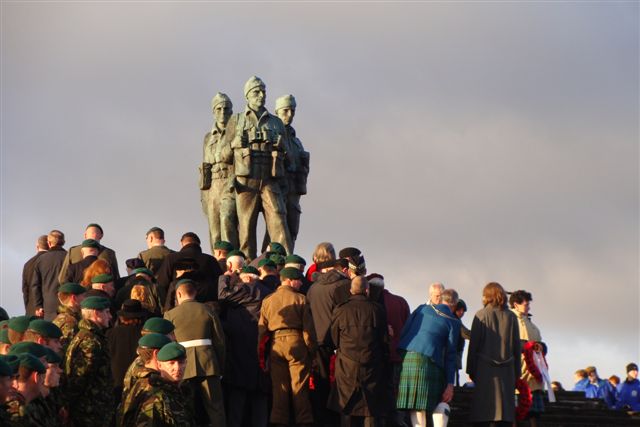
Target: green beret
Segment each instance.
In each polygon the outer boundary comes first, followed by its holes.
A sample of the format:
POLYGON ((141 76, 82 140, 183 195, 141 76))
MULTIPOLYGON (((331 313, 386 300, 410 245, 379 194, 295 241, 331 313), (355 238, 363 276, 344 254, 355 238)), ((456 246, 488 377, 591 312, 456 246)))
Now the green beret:
POLYGON ((56 352, 49 348, 47 348, 47 353, 45 357, 47 362, 53 364, 58 364, 58 365, 62 363, 62 358, 56 352))
POLYGON ((23 353, 18 356, 19 358, 19 367, 23 367, 42 374, 46 373, 46 369, 43 363, 35 356, 29 353, 23 353))
POLYGON ((256 76, 251 76, 245 84, 244 86, 244 90, 245 98, 251 90, 257 87, 262 87, 263 89, 267 87, 265 85, 264 83, 260 78, 256 76))
POLYGON ((8 327, 9 319, 0 321, 0 329, 7 329, 8 327))
POLYGON ((162 361, 162 362, 184 358, 186 355, 186 349, 180 344, 176 342, 172 342, 163 346, 158 353, 157 357, 158 361, 162 361))
POLYGON ((8 331, 7 329, 3 329, 1 330, 0 331, 0 343, 2 343, 11 345, 11 343, 8 337, 8 331))
POLYGON ((8 328, 20 333, 24 333, 28 328, 31 318, 32 317, 24 315, 25 316, 19 316, 9 319, 8 328))
POLYGON ((166 335, 174 331, 175 327, 171 321, 164 319, 160 317, 152 317, 145 322, 143 326, 143 330, 166 335))
POLYGON ((91 248, 100 249, 100 245, 99 242, 93 239, 87 239, 83 241, 81 245, 82 248, 87 248, 87 247, 91 248))
POLYGON ((244 259, 246 259, 246 257, 244 253, 242 251, 238 250, 233 250, 227 253, 227 259, 228 259, 234 256, 239 256, 243 258, 244 259))
POLYGON ((275 252, 283 256, 286 256, 286 251, 283 245, 277 242, 271 242, 269 245, 269 249, 271 252, 275 252))
POLYGON ((13 371, 10 365, 4 361, 0 359, 0 377, 9 377, 13 375, 13 371))
POLYGON ((253 274, 259 276, 260 274, 258 270, 254 267, 249 265, 250 266, 244 266, 241 271, 241 274, 253 274))
POLYGON ((40 344, 33 342, 28 341, 24 341, 12 345, 9 351, 9 354, 18 355, 25 353, 29 353, 38 358, 46 356, 46 350, 47 348, 40 344))
POLYGON ((219 104, 223 102, 229 103, 232 107, 232 103, 230 99, 226 94, 219 92, 213 97, 213 98, 211 102, 211 109, 213 110, 219 104))
POLYGON ((62 336, 62 332, 58 326, 53 323, 53 322, 41 319, 35 319, 37 320, 32 320, 29 324, 28 330, 31 330, 47 338, 59 338, 62 336))
POLYGON ((301 257, 297 255, 293 254, 288 256, 285 259, 285 264, 297 264, 306 265, 306 261, 301 257))
POLYGON ((0 307, 0 321, 8 320, 9 319, 9 315, 8 314, 4 308, 0 307))
POLYGON ((269 267, 273 267, 273 268, 277 267, 276 263, 272 260, 268 258, 263 258, 265 259, 260 260, 258 264, 258 267, 262 267, 266 266, 269 267))
POLYGON ((295 268, 291 267, 285 267, 279 273, 281 278, 291 279, 296 280, 300 280, 304 277, 301 271, 295 268))
POLYGON ((154 275, 152 271, 147 268, 143 267, 142 268, 138 268, 134 270, 133 271, 133 275, 142 274, 149 275, 147 276, 153 277, 154 275))
POLYGON ((0 360, 4 361, 10 367, 12 371, 12 375, 16 375, 18 373, 19 367, 19 360, 18 356, 14 355, 6 354, 8 355, 0 355, 0 360))
POLYGON ((233 246, 230 242, 226 241, 218 241, 214 243, 214 249, 217 250, 224 250, 228 252, 235 250, 233 246))
POLYGON ((108 274, 101 274, 96 276, 95 276, 91 279, 91 283, 108 283, 113 281, 114 279, 112 275, 108 274))
POLYGON ((284 108, 290 108, 295 109, 296 107, 296 101, 294 96, 289 94, 290 95, 285 95, 280 97, 276 99, 275 104, 275 110, 276 112, 281 109, 284 108))
POLYGON ((269 257, 270 260, 272 261, 277 265, 283 265, 285 264, 285 260, 284 256, 278 254, 274 254, 269 257))
POLYGON ((86 288, 76 283, 67 282, 60 286, 59 290, 58 288, 58 293, 68 293, 76 295, 82 294, 82 293, 86 292, 86 288))
POLYGON ((139 347, 156 349, 160 349, 164 346, 173 341, 164 334, 155 333, 151 333, 143 336, 139 339, 138 344, 139 347))
POLYGON ((101 310, 108 309, 112 306, 108 298, 96 296, 88 297, 81 302, 81 309, 88 309, 101 310))

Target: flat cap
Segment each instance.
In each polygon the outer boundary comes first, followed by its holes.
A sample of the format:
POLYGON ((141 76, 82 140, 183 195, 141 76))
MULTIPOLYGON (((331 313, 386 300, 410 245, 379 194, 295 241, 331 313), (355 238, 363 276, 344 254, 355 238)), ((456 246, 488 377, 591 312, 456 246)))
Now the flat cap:
POLYGON ((39 359, 39 358, 29 353, 23 353, 18 356, 19 360, 19 367, 26 368, 39 373, 43 374, 47 371, 44 365, 39 359))
POLYGON ((82 248, 93 248, 98 249, 101 247, 100 246, 99 242, 93 239, 84 239, 81 245, 82 248))
POLYGON ((260 260, 258 264, 258 267, 265 267, 263 266, 271 267, 275 268, 277 266, 274 261, 268 258, 263 258, 265 259, 260 260))
POLYGON ((244 253, 242 251, 238 250, 232 250, 227 253, 227 259, 235 256, 239 256, 243 258, 244 259, 246 259, 246 257, 244 253))
POLYGON ((155 333, 164 334, 168 334, 174 331, 175 327, 172 322, 163 318, 159 317, 152 317, 145 322, 143 326, 143 330, 155 333))
POLYGON ((251 76, 247 81, 244 86, 244 90, 245 98, 249 92, 253 89, 257 87, 267 88, 266 87, 266 86, 262 80, 259 77, 255 76, 251 76))
POLYGON ((109 299, 102 297, 95 296, 88 297, 81 302, 81 309, 87 309, 102 310, 110 308, 111 306, 109 299))
POLYGON ((293 254, 288 256, 285 259, 285 265, 288 264, 297 264, 306 265, 306 261, 301 257, 299 255, 293 254))
POLYGON ((160 349, 167 344, 173 341, 164 334, 156 333, 152 333, 143 336, 139 339, 138 344, 139 347, 145 348, 160 349))
POLYGON ((291 279, 296 280, 300 280, 304 277, 301 271, 296 268, 290 267, 285 267, 279 273, 281 278, 291 279))
POLYGON ((260 273, 259 272, 256 268, 250 265, 246 266, 244 266, 241 271, 241 274, 252 274, 258 276, 259 276, 260 273))
POLYGON ((29 324, 28 329, 33 331, 44 337, 56 339, 62 337, 62 332, 58 326, 53 323, 53 322, 41 319, 34 319, 29 324))
POLYGON ((214 244, 214 249, 219 250, 224 250, 228 252, 234 250, 233 246, 230 242, 226 241, 216 241, 214 244))
POLYGON ((286 108, 290 108, 295 109, 297 105, 296 106, 296 101, 294 96, 290 94, 279 97, 279 98, 276 99, 275 104, 275 109, 276 113, 279 109, 286 108))
POLYGON ((22 316, 17 316, 10 319, 8 323, 8 328, 15 331, 19 333, 24 333, 28 328, 31 318, 32 317, 24 315, 22 316))
POLYGON ((78 295, 83 293, 86 292, 86 288, 77 283, 67 282, 60 286, 59 290, 58 288, 58 293, 66 293, 78 295))
POLYGON ((157 358, 158 360, 163 362, 172 360, 181 359, 186 356, 186 349, 180 344, 176 342, 172 342, 163 346, 158 353, 157 358))
POLYGON ((94 276, 91 280, 91 284, 98 283, 106 283, 113 282, 114 279, 112 275, 108 274, 101 274, 94 276))
POLYGON ((46 352, 47 348, 40 344, 33 342, 28 341, 24 341, 12 345, 9 351, 9 354, 18 355, 25 353, 29 353, 38 358, 46 356, 46 352))

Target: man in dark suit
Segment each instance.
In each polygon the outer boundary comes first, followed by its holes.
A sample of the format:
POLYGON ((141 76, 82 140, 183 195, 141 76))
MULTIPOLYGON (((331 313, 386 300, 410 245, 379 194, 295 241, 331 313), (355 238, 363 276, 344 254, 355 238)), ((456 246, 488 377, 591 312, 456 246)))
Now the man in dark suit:
POLYGON ((25 309, 25 313, 30 316, 34 315, 35 311, 35 307, 33 301, 30 291, 30 284, 34 268, 35 262, 40 256, 48 250, 47 235, 41 235, 36 242, 36 254, 24 264, 22 276, 22 290, 25 309))
POLYGON ((58 277, 63 262, 67 253, 63 246, 65 242, 64 234, 58 230, 52 230, 47 237, 49 250, 39 257, 34 264, 34 269, 30 283, 30 289, 35 309, 35 315, 39 317, 43 317, 47 320, 52 320, 57 316, 58 298, 57 294, 59 286, 58 277))
MULTIPOLYGON (((177 341, 187 349, 187 364, 184 376, 185 382, 193 389, 196 400, 196 408, 201 404, 209 418, 206 425, 221 426, 226 426, 221 383, 221 377, 224 371, 225 355, 225 346, 224 333, 220 321, 212 308, 195 300, 196 292, 195 282, 189 279, 179 280, 176 286, 176 293, 177 307, 166 312, 164 317, 175 325, 174 333, 177 341)), ((197 420, 198 424, 202 424, 202 420, 197 420)), ((196 413, 203 413, 197 409, 196 413)))

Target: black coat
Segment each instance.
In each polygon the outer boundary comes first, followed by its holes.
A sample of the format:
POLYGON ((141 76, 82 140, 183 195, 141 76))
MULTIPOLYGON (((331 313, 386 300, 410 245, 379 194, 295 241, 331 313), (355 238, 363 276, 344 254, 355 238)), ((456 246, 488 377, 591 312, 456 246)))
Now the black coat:
POLYGON ((331 338, 337 349, 335 368, 336 383, 330 397, 330 407, 346 415, 361 416, 382 416, 386 414, 390 403, 387 391, 387 363, 389 351, 387 329, 387 325, 382 308, 379 304, 369 301, 365 295, 353 295, 347 302, 337 307, 331 325, 331 338))
POLYGON ((262 301, 271 291, 259 281, 253 284, 246 284, 232 281, 230 276, 224 275, 219 278, 218 299, 223 319, 223 326, 227 340, 226 345, 228 355, 224 381, 235 386, 253 390, 260 388, 264 391, 264 386, 267 382, 265 375, 260 369, 256 349, 258 345, 258 322, 262 301))
MULTIPOLYGON (((350 287, 350 279, 337 270, 331 270, 324 273, 320 273, 309 289, 306 296, 309 303, 315 327, 317 340, 318 344, 329 344, 330 341, 329 330, 334 309, 340 303, 337 299, 336 293, 339 288, 350 287)), ((346 297, 343 302, 349 299, 346 297)))
POLYGON ((129 367, 136 357, 136 352, 141 334, 143 323, 138 324, 128 325, 119 324, 108 330, 106 333, 111 360, 112 375, 114 382, 114 387, 122 387, 124 377, 129 367))
POLYGON ((39 251, 31 258, 24 264, 22 275, 22 287, 23 297, 25 309, 25 314, 30 316, 34 314, 36 308, 34 304, 33 297, 31 294, 31 289, 30 287, 36 260, 47 251, 39 251))
POLYGON ((65 273, 64 278, 61 284, 69 282, 75 283, 79 283, 82 281, 85 269, 89 267, 99 257, 91 255, 82 259, 81 261, 69 265, 65 273))
POLYGON ((201 247, 196 244, 187 244, 179 252, 171 253, 166 256, 157 274, 158 287, 160 295, 165 295, 169 298, 168 292, 169 286, 175 278, 175 263, 185 258, 190 258, 195 259, 198 265, 198 280, 203 282, 200 284, 206 289, 204 294, 206 294, 205 301, 213 301, 217 300, 217 288, 218 278, 222 272, 218 263, 214 257, 208 254, 203 253, 201 247))
POLYGON ((34 307, 38 308, 40 307, 44 308, 45 314, 45 320, 53 320, 57 314, 58 301, 57 294, 59 286, 58 276, 67 252, 62 247, 54 247, 37 258, 34 264, 34 269, 31 280, 31 294, 33 297, 34 307))

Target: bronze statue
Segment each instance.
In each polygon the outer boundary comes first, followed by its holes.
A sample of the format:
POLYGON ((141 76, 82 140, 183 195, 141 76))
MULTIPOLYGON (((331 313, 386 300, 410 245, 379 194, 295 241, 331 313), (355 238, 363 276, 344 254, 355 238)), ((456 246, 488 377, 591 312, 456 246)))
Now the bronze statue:
POLYGON ((229 242, 237 248, 239 243, 238 234, 238 225, 234 186, 234 175, 233 154, 229 142, 225 137, 226 128, 232 113, 232 102, 226 94, 218 92, 212 100, 211 106, 215 122, 210 132, 205 135, 203 146, 203 161, 200 171, 200 185, 203 210, 208 219, 210 234, 211 254, 215 243, 221 239, 229 242))

